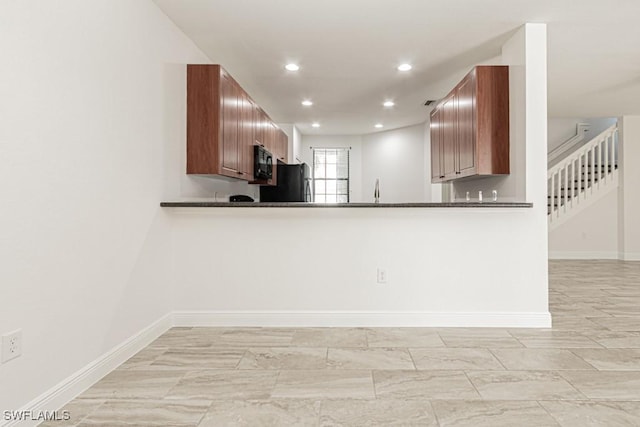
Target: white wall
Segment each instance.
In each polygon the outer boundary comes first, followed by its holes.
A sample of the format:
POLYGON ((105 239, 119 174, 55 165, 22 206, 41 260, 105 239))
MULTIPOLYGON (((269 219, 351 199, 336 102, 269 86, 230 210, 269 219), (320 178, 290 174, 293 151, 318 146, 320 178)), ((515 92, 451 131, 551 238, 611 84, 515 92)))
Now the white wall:
POLYGON ((0 334, 19 328, 23 331, 23 356, 0 366, 0 409, 15 410, 170 311, 170 245, 168 216, 157 204, 165 197, 207 194, 211 187, 207 181, 185 177, 185 63, 208 60, 151 1, 107 0, 45 1, 17 0, 0 2, 0 50, 6 60, 0 70, 0 197, 3 207, 0 211, 0 334))
POLYGON ((362 140, 362 179, 364 192, 372 198, 376 179, 380 179, 380 201, 384 203, 405 202, 422 202, 431 200, 430 187, 430 169, 425 169, 425 124, 411 126, 393 130, 363 135, 362 140))
POLYGON ((350 148, 349 158, 350 160, 350 184, 350 202, 356 202, 371 201, 373 192, 371 192, 371 196, 363 194, 362 167, 362 137, 358 135, 327 136, 317 135, 303 135, 302 140, 300 158, 311 167, 313 167, 313 158, 312 147, 319 148, 350 148))
POLYGON ((196 312, 194 318, 209 324, 224 324, 229 321, 255 325, 397 325, 414 326, 422 324, 434 326, 545 325, 547 311, 546 258, 539 255, 541 240, 545 240, 546 229, 531 227, 534 209, 387 209, 383 208, 285 209, 192 209, 168 209, 173 225, 173 261, 179 274, 173 300, 177 311, 196 312), (378 267, 388 269, 388 284, 376 284, 376 271, 378 267), (248 248, 245 237, 251 237, 253 245, 248 248))
POLYGON ((568 117, 549 117, 547 132, 549 142, 548 147, 549 152, 560 146, 564 142, 576 135, 576 127, 578 123, 586 123, 590 125, 588 130, 584 133, 584 143, 588 141, 606 130, 606 129, 615 124, 618 119, 614 117, 566 118, 568 117))
POLYGON ((548 151, 550 152, 572 137, 576 136, 576 127, 578 123, 585 123, 590 125, 589 130, 585 132, 584 142, 587 142, 617 122, 617 118, 548 118, 548 151))
POLYGON ((618 197, 617 192, 613 191, 579 213, 574 217, 549 232, 549 258, 554 259, 618 259, 618 215, 617 211, 618 197))
POLYGON ((619 120, 621 145, 620 154, 620 186, 618 196, 618 219, 619 223, 618 238, 620 257, 626 260, 640 260, 640 223, 638 219, 640 215, 640 170, 637 163, 640 158, 640 116, 624 116, 619 120))
POLYGON ((291 146, 290 144, 291 154, 291 158, 294 163, 302 163, 302 135, 298 129, 298 128, 294 126, 293 131, 293 138, 291 146))

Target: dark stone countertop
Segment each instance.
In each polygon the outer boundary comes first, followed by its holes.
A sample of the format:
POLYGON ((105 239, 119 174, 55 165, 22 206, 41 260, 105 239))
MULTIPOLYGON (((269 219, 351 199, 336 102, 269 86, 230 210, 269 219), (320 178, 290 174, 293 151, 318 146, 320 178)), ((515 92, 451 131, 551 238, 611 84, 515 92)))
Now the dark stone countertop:
POLYGON ((225 202, 203 201, 176 201, 172 202, 161 202, 160 207, 186 207, 209 208, 213 207, 227 208, 231 207, 236 208, 532 208, 534 203, 520 202, 476 202, 422 203, 331 203, 281 202, 225 202))

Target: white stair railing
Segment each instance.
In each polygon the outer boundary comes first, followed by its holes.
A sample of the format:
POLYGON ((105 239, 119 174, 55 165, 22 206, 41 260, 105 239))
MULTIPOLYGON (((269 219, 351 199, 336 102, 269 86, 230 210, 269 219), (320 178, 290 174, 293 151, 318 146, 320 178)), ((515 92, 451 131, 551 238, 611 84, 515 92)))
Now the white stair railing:
POLYGON ((616 124, 609 128, 573 152, 557 164, 548 169, 548 218, 550 229, 559 225, 574 215, 580 210, 596 201, 618 185, 618 129, 616 124))

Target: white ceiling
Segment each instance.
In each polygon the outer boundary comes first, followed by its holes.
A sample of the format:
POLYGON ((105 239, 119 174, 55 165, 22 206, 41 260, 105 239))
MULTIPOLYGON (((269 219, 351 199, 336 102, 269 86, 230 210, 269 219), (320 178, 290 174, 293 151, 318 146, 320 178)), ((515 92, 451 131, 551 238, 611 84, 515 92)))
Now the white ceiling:
POLYGON ((159 7, 216 63, 222 64, 269 114, 275 122, 294 123, 305 134, 355 134, 372 133, 376 122, 384 123, 384 130, 423 122, 430 110, 422 105, 426 99, 439 99, 476 63, 489 62, 499 54, 501 45, 515 29, 527 22, 543 22, 548 24, 549 58, 549 115, 557 117, 598 117, 640 113, 640 0, 345 0, 155 0, 159 7), (397 72, 396 65, 408 61, 415 67, 408 73, 397 72), (286 62, 297 62, 302 69, 294 73, 283 70, 286 62), (397 105, 391 109, 381 106, 385 99, 393 99, 397 105), (313 100, 313 107, 304 107, 299 103, 306 98, 313 100), (309 126, 314 120, 322 124, 318 130, 309 126))

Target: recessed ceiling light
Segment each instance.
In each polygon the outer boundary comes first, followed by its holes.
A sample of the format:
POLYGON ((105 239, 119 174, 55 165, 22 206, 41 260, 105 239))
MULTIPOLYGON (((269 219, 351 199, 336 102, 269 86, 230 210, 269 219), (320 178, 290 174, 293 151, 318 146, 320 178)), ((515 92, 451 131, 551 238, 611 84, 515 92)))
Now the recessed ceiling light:
POLYGON ((297 64, 293 63, 290 63, 285 66, 286 70, 291 71, 297 71, 299 70, 299 66, 297 64))
POLYGON ((383 104, 384 107, 392 107, 396 104, 392 101, 390 100, 386 101, 383 104))
POLYGON ((300 103, 304 106, 312 106, 313 104, 313 102, 309 100, 304 100, 300 103))
POLYGON ((373 126, 376 128, 382 128, 383 126, 383 124, 379 123, 378 123, 373 126))
POLYGON ((412 69, 412 66, 409 64, 405 63, 400 65, 396 68, 400 71, 408 71, 412 69))
POLYGON ((312 127, 317 128, 321 127, 320 126, 320 124, 316 122, 314 122, 313 124, 312 122, 312 127))

